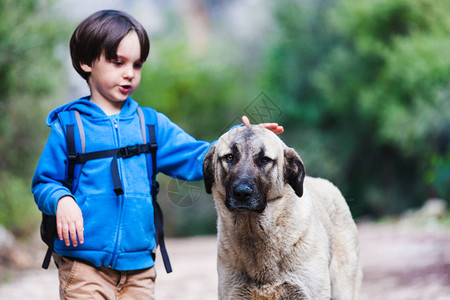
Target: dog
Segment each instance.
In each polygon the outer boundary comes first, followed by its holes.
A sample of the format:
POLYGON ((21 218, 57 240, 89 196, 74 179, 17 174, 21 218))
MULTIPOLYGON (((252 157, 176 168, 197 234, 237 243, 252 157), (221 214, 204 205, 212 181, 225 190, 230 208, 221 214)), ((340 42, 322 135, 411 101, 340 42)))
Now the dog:
POLYGON ((339 190, 331 183, 325 179, 306 177, 304 164, 294 149, 288 147, 272 132, 260 126, 250 125, 236 128, 222 135, 205 157, 203 167, 205 188, 207 193, 213 194, 218 215, 218 253, 217 264, 219 281, 218 286, 219 300, 249 299, 253 300, 272 299, 310 299, 314 300, 323 299, 350 300, 359 298, 362 275, 359 256, 359 244, 357 228, 345 200, 339 190))

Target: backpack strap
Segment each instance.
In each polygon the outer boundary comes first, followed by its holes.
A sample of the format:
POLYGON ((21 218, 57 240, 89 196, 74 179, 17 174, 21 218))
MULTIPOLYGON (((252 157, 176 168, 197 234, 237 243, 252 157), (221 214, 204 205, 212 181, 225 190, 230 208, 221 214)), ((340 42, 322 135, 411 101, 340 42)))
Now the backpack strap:
POLYGON ((66 141, 68 149, 68 172, 66 180, 64 185, 70 189, 73 194, 77 188, 78 180, 78 176, 74 176, 80 173, 82 167, 77 160, 77 155, 85 153, 85 136, 83 124, 81 120, 80 114, 77 110, 73 110, 73 116, 70 111, 69 114, 70 114, 69 123, 65 124, 66 130, 66 141), (75 132, 79 133, 78 134, 78 138, 75 137, 75 132), (78 146, 76 142, 77 141, 81 142, 78 146), (75 131, 75 127, 77 127, 78 131, 75 131), (76 173, 75 171, 76 167, 78 172, 76 173))
POLYGON ((149 153, 152 151, 152 147, 149 143, 139 144, 124 147, 85 153, 85 138, 83 126, 79 112, 75 110, 74 113, 74 120, 72 117, 72 123, 66 125, 66 136, 68 148, 68 168, 67 185, 73 193, 75 191, 78 183, 78 176, 74 176, 79 174, 84 163, 88 161, 102 158, 111 157, 113 158, 110 165, 114 189, 115 194, 118 196, 124 194, 118 167, 118 158, 126 158, 145 153, 149 153), (74 138, 76 132, 74 129, 75 123, 78 128, 78 135, 79 139, 74 138), (80 140, 80 145, 77 145, 76 141, 80 140))
MULTIPOLYGON (((65 182, 63 183, 73 194, 76 189, 79 176, 74 176, 80 173, 82 166, 77 164, 69 157, 75 157, 78 152, 85 153, 85 140, 84 129, 79 112, 74 109, 73 114, 71 111, 61 112, 58 117, 66 134, 66 141, 68 149, 68 171, 65 182), (80 144, 77 144, 76 141, 80 141, 80 144)), ((56 216, 51 215, 47 215, 43 213, 40 231, 42 240, 47 244, 48 248, 43 261, 42 268, 48 269, 54 248, 54 240, 57 234, 56 221, 56 216)))
POLYGON ((157 119, 155 110, 151 108, 148 108, 143 111, 139 106, 138 109, 138 113, 140 120, 144 144, 149 144, 153 147, 150 153, 150 158, 147 154, 147 166, 149 179, 152 185, 151 188, 152 202, 154 210, 154 219, 156 231, 156 236, 157 246, 160 245, 160 250, 164 264, 167 273, 171 273, 172 269, 164 239, 164 223, 162 210, 157 200, 157 195, 159 191, 159 184, 156 179, 157 171, 157 148, 156 131, 157 119), (146 140, 148 135, 148 141, 146 140))
POLYGON ((42 268, 47 269, 48 269, 53 251, 54 247, 54 240, 57 234, 56 223, 56 216, 51 215, 47 215, 43 213, 42 214, 42 219, 40 228, 40 232, 42 240, 47 244, 48 248, 46 253, 42 264, 42 268))

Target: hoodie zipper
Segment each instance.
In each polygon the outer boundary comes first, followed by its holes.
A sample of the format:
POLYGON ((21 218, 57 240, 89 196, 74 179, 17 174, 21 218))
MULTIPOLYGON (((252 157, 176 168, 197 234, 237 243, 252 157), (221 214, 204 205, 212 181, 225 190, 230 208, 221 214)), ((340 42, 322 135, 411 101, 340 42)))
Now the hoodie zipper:
MULTIPOLYGON (((115 268, 115 267, 117 260, 117 254, 118 248, 121 238, 121 228, 123 208, 123 195, 121 195, 117 197, 118 203, 118 216, 114 241, 114 248, 109 266, 109 268, 115 268)), ((120 143, 118 127, 118 117, 117 117, 113 119, 112 120, 112 124, 114 129, 114 133, 115 143, 116 147, 120 147, 120 143)), ((122 178, 120 170, 121 170, 120 165, 120 161, 118 161, 119 169, 119 174, 120 178, 122 178)))

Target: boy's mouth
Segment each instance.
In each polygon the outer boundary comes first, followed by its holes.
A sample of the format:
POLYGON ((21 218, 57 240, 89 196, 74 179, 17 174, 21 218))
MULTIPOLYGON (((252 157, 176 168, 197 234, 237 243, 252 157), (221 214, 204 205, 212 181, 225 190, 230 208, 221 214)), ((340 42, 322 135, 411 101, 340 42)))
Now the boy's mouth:
POLYGON ((121 92, 128 93, 131 89, 131 85, 120 85, 120 87, 119 87, 121 92))

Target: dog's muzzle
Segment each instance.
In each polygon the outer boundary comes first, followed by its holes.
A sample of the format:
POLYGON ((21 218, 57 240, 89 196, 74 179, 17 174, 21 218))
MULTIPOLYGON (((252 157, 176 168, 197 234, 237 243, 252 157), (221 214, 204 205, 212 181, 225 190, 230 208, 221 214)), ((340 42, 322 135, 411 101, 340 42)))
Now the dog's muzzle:
POLYGON ((229 211, 244 212, 256 212, 260 213, 263 212, 267 204, 262 200, 255 183, 247 180, 239 180, 231 185, 231 188, 227 192, 225 204, 229 211))

